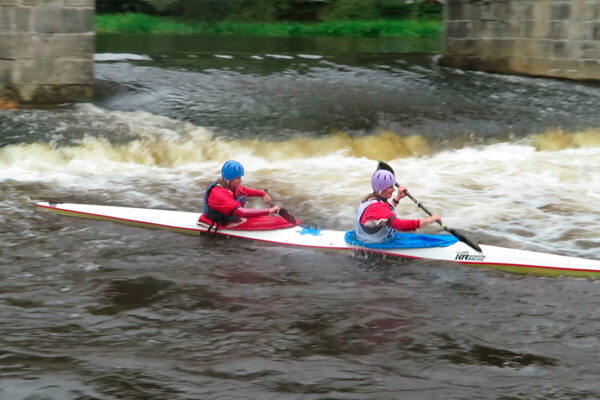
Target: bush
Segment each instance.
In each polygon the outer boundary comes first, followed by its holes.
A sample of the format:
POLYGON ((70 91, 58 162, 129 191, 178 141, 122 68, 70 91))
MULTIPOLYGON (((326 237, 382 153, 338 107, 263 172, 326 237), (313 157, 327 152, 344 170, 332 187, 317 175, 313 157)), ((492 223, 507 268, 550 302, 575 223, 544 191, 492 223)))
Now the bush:
POLYGON ((96 11, 101 14, 106 13, 124 13, 128 12, 154 14, 158 11, 149 3, 145 1, 141 0, 96 0, 96 11))
POLYGON ((110 13, 144 13, 152 15, 161 15, 177 17, 199 21, 237 21, 260 22, 288 21, 292 20, 317 21, 369 20, 384 19, 440 19, 442 11, 442 5, 427 3, 416 0, 409 5, 402 0, 97 0, 97 10, 99 14, 110 13))
POLYGON ((289 13, 292 7, 293 0, 179 0, 172 10, 178 15, 191 19, 209 21, 225 20, 246 21, 275 21, 284 19, 289 13))
POLYGON ((325 21, 348 20, 367 20, 380 18, 381 16, 378 6, 378 0, 336 0, 330 7, 321 14, 321 19, 325 21))

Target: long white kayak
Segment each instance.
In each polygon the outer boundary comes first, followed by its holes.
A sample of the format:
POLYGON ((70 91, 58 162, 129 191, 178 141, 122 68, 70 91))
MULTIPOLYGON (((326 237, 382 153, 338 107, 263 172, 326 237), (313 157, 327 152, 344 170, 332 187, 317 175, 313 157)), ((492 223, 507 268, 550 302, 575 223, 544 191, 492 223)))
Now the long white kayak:
MULTIPOLYGON (((287 228, 271 230, 255 230, 249 231, 220 228, 216 233, 220 235, 275 244, 328 250, 345 251, 370 257, 403 261, 418 259, 426 259, 447 261, 481 267, 490 267, 518 273, 531 273, 554 276, 559 275, 594 277, 600 277, 600 261, 486 245, 480 245, 482 252, 478 252, 460 241, 445 247, 431 247, 391 249, 375 249, 349 244, 344 240, 346 232, 295 226, 287 228)), ((101 220, 111 221, 148 228, 165 229, 190 235, 215 234, 207 233, 209 226, 197 223, 200 213, 138 208, 52 202, 34 202, 35 206, 64 215, 101 220)))

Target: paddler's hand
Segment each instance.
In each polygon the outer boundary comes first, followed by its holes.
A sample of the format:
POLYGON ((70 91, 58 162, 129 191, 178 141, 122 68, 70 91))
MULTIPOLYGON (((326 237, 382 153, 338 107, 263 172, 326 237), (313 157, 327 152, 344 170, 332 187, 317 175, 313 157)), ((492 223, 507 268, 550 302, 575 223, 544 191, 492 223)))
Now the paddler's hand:
POLYGON ((403 198, 406 197, 406 193, 407 189, 405 186, 399 186, 397 190, 397 194, 395 198, 398 201, 403 198))
POLYGON ((392 200, 394 204, 395 205, 397 206, 400 200, 401 199, 405 197, 406 197, 406 193, 405 193, 407 189, 403 186, 399 186, 398 189, 398 191, 394 199, 392 200))
POLYGON ((272 200, 269 194, 265 192, 265 193, 262 198, 265 204, 270 204, 272 200))
POLYGON ((278 214, 278 213, 280 209, 280 207, 278 206, 274 206, 269 209, 269 214, 272 215, 278 214))
POLYGON ((429 224, 436 222, 441 221, 442 218, 438 215, 433 215, 427 218, 424 218, 420 220, 420 226, 423 227, 429 224))

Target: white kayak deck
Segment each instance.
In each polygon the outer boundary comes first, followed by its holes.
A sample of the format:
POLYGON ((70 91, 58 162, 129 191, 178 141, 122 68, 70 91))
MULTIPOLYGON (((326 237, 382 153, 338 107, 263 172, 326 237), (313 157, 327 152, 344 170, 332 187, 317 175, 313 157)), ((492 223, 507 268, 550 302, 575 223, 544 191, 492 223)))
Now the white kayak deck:
MULTIPOLYGON (((600 277, 600 261, 522 250, 485 245, 480 245, 482 252, 478 252, 460 241, 446 247, 408 248, 396 249, 375 249, 348 244, 345 240, 345 231, 318 229, 297 226, 292 228, 258 231, 245 231, 220 228, 217 234, 221 235, 283 245, 351 252, 375 257, 398 260, 423 259, 449 261, 465 264, 498 268, 514 272, 550 275, 564 275, 600 277)), ((111 221, 149 228, 166 229, 186 234, 199 235, 207 232, 208 225, 197 223, 200 213, 165 210, 67 203, 35 202, 36 206, 56 213, 79 217, 111 221)))

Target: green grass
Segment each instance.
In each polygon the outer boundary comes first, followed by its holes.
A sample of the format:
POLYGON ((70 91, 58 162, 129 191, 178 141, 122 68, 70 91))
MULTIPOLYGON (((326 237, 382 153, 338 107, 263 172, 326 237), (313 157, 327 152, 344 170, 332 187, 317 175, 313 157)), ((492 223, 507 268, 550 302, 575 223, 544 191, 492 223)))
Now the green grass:
POLYGON ((188 34, 192 33, 203 34, 235 35, 274 36, 352 36, 375 37, 391 36, 400 37, 419 37, 428 38, 441 36, 443 27, 443 21, 419 20, 380 20, 358 21, 343 21, 316 23, 300 23, 290 22, 268 23, 220 22, 184 22, 162 17, 157 17, 144 14, 130 14, 97 15, 95 19, 95 28, 97 33, 167 33, 188 34))

